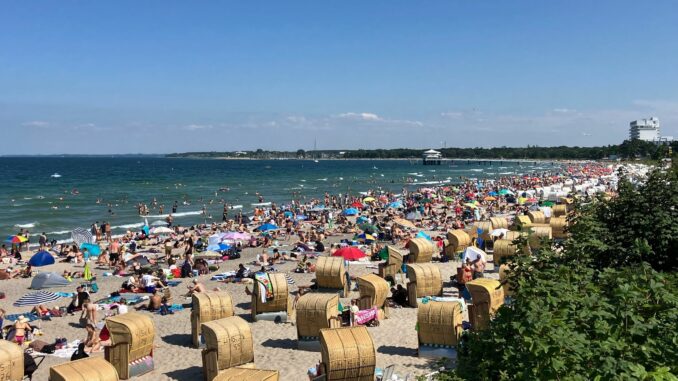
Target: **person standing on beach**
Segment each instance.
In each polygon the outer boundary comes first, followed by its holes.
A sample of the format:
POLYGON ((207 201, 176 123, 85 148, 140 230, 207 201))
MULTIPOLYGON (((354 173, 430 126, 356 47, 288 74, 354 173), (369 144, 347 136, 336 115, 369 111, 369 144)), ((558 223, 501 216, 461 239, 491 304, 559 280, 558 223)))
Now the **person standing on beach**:
POLYGON ((39 236, 39 240, 40 250, 44 250, 47 244, 47 242, 48 240, 45 232, 41 232, 43 233, 39 236))
POLYGON ((112 237, 111 234, 111 226, 109 222, 105 222, 105 230, 106 240, 109 242, 111 242, 112 237))

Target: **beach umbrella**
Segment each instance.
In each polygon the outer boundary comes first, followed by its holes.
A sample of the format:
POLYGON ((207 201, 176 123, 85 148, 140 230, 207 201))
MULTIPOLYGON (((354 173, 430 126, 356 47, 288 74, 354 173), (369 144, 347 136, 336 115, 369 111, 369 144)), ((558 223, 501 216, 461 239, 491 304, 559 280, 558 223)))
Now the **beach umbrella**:
POLYGON ((365 257, 365 253, 355 247, 346 247, 339 249, 334 253, 333 252, 332 256, 340 256, 347 260, 357 260, 361 258, 365 257))
POLYGON ((71 238, 79 248, 83 243, 96 243, 96 239, 93 236, 89 230, 79 227, 74 229, 71 233, 71 238))
POLYGON ((23 236, 19 235, 15 235, 13 236, 9 236, 6 241, 7 242, 13 244, 18 244, 23 243, 27 241, 27 238, 23 236))
POLYGON ((487 194, 490 196, 498 196, 498 193, 494 191, 492 191, 487 194))
POLYGON ((156 220, 149 225, 154 226, 167 226, 167 222, 165 221, 160 220, 156 220))
POLYGON ((449 197, 445 197, 444 200, 446 202, 453 202, 454 200, 453 198, 449 197))
POLYGON ((356 215, 358 214, 358 210, 354 208, 347 208, 349 209, 345 209, 342 213, 345 215, 349 216, 356 215))
POLYGON ((463 205, 469 208, 473 209, 477 208, 477 205, 473 203, 467 203, 463 204, 463 205))
POLYGON ((174 232, 174 230, 170 228, 163 226, 159 226, 161 227, 156 227, 150 230, 150 233, 156 235, 162 235, 173 234, 174 232))
POLYGON ((307 216, 303 215, 298 215, 294 218, 297 220, 302 221, 307 219, 307 216))
POLYGON ((279 227, 273 224, 267 223, 261 225, 254 230, 258 231, 262 231, 275 230, 279 227))
POLYGON ((92 275, 91 270, 90 263, 88 260, 85 264, 83 272, 83 279, 87 280, 85 281, 89 281, 93 278, 92 275))
POLYGON ((379 228, 376 226, 371 224, 366 223, 358 225, 360 229, 367 233, 371 234, 375 233, 379 231, 379 228))
POLYGON ((284 213, 284 217, 287 218, 291 218, 293 217, 293 213, 290 211, 285 211, 284 213))
POLYGON ((499 195, 514 195, 514 192, 513 192, 508 189, 503 189, 499 191, 499 195))
POLYGON ((388 202, 388 197, 385 195, 381 195, 378 197, 379 201, 386 203, 384 202, 388 202))
POLYGON ((406 215, 406 219, 411 220, 419 220, 422 218, 420 213, 417 211, 413 211, 415 212, 411 212, 406 215))
POLYGON ((363 206, 362 202, 356 201, 351 204, 351 207, 356 208, 362 208, 363 206))
POLYGON ((361 216, 357 218, 356 222, 360 224, 361 223, 368 222, 369 220, 368 218, 364 216, 361 216))
POLYGON ((393 219, 394 223, 407 228, 416 228, 415 224, 405 219, 399 218, 393 219))
POLYGON ((43 250, 39 252, 32 256, 28 262, 29 265, 33 267, 39 267, 54 264, 55 262, 54 257, 48 252, 43 250))
POLYGON ((399 209, 399 208, 403 208, 403 204, 402 201, 396 201, 391 203, 387 206, 390 208, 399 209))
POLYGON ((552 207, 556 204, 554 202, 550 201, 544 201, 541 206, 552 207))
POLYGON ((20 298, 12 304, 16 307, 34 306, 42 304, 46 304, 60 299, 60 296, 54 293, 45 291, 37 291, 25 295, 20 298))
POLYGON ((363 199, 363 203, 370 203, 376 201, 376 199, 375 198, 370 196, 371 197, 366 197, 363 199))
POLYGON ((490 196, 488 196, 483 199, 486 201, 495 201, 496 199, 497 198, 490 196))
POLYGON ((429 198, 426 198, 419 200, 420 205, 421 204, 426 203, 430 203, 433 201, 429 198))
POLYGON ((374 242, 376 239, 373 235, 365 233, 364 233, 357 236, 358 239, 367 244, 374 242))
POLYGON ((227 232, 229 233, 225 233, 222 237, 223 239, 236 240, 248 240, 251 238, 250 234, 242 232, 227 232))

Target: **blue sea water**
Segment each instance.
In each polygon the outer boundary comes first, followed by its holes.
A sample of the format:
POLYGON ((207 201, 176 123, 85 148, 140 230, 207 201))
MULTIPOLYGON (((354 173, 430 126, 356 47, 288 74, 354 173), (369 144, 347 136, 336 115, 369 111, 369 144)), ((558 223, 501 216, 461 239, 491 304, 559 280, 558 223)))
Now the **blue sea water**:
MULTIPOLYGON (((444 181, 450 183, 460 182, 460 176, 480 179, 556 169, 552 163, 504 163, 495 162, 491 165, 463 161, 439 166, 423 166, 420 161, 396 160, 263 160, 242 160, 178 159, 159 157, 0 157, 0 235, 16 234, 23 226, 35 234, 46 232, 50 239, 66 239, 74 227, 88 227, 95 221, 109 221, 115 235, 142 226, 145 218, 139 216, 136 206, 139 202, 150 205, 153 199, 164 206, 164 215, 170 212, 175 200, 180 204, 174 219, 180 224, 220 221, 224 201, 232 205, 243 205, 243 213, 251 213, 253 203, 259 202, 255 192, 261 193, 266 200, 281 204, 289 203, 292 199, 320 197, 326 192, 334 194, 350 192, 352 194, 376 188, 399 192, 406 186, 411 189, 422 184, 444 181), (406 184, 409 177, 416 184, 406 184), (203 215, 202 208, 207 209, 207 215, 203 215), (62 177, 52 177, 56 173, 62 177)), ((164 219, 156 208, 146 220, 150 223, 164 219)))

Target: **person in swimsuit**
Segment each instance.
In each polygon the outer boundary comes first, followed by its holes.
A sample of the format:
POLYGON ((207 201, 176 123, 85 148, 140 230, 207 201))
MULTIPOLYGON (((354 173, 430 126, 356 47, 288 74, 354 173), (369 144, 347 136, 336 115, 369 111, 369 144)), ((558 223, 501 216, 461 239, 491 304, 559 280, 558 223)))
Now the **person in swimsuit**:
POLYGON ((29 321, 22 314, 17 320, 14 325, 15 331, 15 342, 20 346, 22 346, 25 340, 26 331, 32 331, 32 327, 28 323, 29 321))

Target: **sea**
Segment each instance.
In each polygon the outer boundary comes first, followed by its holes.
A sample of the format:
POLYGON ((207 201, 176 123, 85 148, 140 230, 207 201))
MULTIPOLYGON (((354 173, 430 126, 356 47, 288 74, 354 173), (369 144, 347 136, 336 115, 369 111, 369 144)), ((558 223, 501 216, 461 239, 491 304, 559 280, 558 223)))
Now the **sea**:
POLYGON ((459 183, 465 178, 483 179, 559 170, 559 164, 548 162, 484 162, 461 160, 436 166, 424 166, 419 160, 229 160, 151 157, 0 157, 0 237, 17 234, 23 227, 35 235, 45 232, 50 240, 67 241, 75 227, 89 228, 93 222, 110 222, 114 234, 122 234, 128 230, 137 230, 145 224, 161 226, 175 201, 179 205, 173 216, 177 224, 221 222, 224 202, 235 207, 229 214, 250 214, 258 200, 257 192, 268 202, 284 205, 295 199, 308 200, 321 197, 327 192, 331 194, 357 194, 374 188, 399 193, 405 188, 412 189, 420 186, 459 183), (139 216, 137 206, 141 202, 151 207, 149 216, 139 216), (152 209, 154 199, 159 207, 152 209), (164 204, 163 214, 158 208, 164 204))

